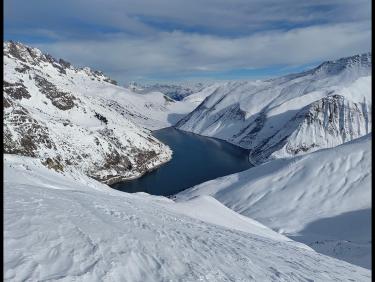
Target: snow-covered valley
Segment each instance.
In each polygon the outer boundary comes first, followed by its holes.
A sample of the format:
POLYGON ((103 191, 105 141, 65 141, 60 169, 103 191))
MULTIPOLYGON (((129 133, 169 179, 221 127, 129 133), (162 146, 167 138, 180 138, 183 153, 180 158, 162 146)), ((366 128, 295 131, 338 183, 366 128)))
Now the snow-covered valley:
MULTIPOLYGON (((122 87, 101 72, 77 67, 21 43, 4 42, 4 88, 3 92, 4 124, 4 277, 6 281, 279 281, 369 281, 371 277, 371 114, 371 53, 326 62, 309 71, 262 81, 238 81, 201 84, 187 88, 174 85, 156 85, 140 90, 122 87), (249 160, 256 167, 199 184, 169 198, 142 193, 131 194, 111 189, 107 184, 139 177, 171 160, 173 153, 170 148, 152 135, 150 131, 171 126, 200 135, 218 138, 250 150, 249 160), (171 99, 176 94, 181 102, 171 99)), ((213 162, 230 162, 211 153, 212 160, 202 160, 203 151, 182 147, 203 165, 213 162)), ((192 177, 188 166, 173 171, 175 179, 181 175, 192 177)))

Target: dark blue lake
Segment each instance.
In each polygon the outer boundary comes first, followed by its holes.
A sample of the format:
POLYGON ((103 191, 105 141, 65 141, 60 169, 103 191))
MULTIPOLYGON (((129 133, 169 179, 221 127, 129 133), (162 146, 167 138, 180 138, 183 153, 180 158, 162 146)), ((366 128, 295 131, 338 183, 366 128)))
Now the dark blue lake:
POLYGON ((227 142, 186 132, 170 127, 152 132, 154 136, 172 149, 173 153, 172 160, 156 169, 135 180, 121 182, 111 185, 112 188, 127 192, 145 192, 155 195, 162 195, 166 196, 175 194, 188 188, 206 181, 237 172, 248 169, 252 166, 248 160, 249 151, 236 146, 227 142))

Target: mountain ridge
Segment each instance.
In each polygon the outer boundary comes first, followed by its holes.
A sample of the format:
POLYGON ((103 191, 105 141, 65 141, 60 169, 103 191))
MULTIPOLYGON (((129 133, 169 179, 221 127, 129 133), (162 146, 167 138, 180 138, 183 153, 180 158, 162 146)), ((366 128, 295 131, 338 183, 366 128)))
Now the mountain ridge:
POLYGON ((251 150, 250 157, 254 163, 260 163, 274 158, 291 156, 314 151, 318 149, 337 145, 369 133, 371 126, 371 53, 366 53, 332 61, 325 62, 312 70, 262 81, 244 81, 219 84, 194 111, 187 115, 176 124, 177 128, 199 134, 223 139, 234 144, 251 150))

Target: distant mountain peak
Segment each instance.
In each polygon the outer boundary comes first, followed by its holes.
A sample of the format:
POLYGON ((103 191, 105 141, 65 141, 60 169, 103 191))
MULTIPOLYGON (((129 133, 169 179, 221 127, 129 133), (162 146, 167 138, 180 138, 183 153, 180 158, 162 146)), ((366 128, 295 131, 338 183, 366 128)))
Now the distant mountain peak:
POLYGON ((368 53, 359 54, 334 60, 326 61, 320 64, 319 66, 312 70, 313 73, 317 73, 321 72, 328 73, 332 74, 340 72, 346 69, 353 68, 357 67, 358 68, 364 67, 365 68, 371 67, 372 59, 371 52, 366 52, 368 53))

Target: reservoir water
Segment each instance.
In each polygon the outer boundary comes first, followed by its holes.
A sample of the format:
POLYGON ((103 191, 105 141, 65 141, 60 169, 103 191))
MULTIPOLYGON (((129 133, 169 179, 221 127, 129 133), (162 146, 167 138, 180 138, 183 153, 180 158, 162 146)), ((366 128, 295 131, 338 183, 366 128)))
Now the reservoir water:
POLYGON ((135 180, 125 181, 111 185, 112 188, 127 192, 145 192, 155 195, 162 195, 166 196, 175 194, 192 186, 223 176, 248 169, 253 166, 248 162, 248 150, 235 146, 227 142, 186 132, 170 127, 152 132, 154 136, 172 149, 173 153, 172 160, 156 169, 135 180))

